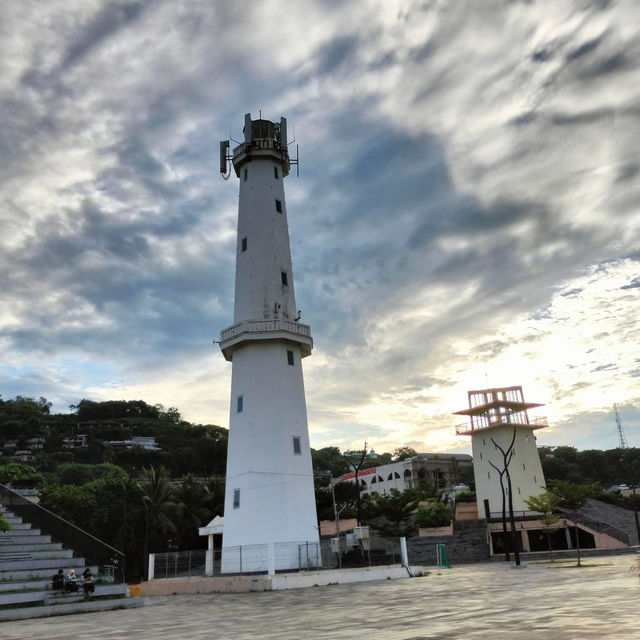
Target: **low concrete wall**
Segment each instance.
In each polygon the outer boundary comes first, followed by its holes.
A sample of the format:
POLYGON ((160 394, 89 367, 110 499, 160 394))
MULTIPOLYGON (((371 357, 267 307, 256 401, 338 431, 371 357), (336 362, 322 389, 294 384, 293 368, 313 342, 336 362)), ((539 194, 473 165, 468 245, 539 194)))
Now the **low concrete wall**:
MULTIPOLYGON (((224 576, 189 578, 159 579, 141 583, 141 596, 192 594, 262 591, 292 589, 323 585, 353 583, 380 580, 406 578, 410 576, 406 568, 400 565, 348 569, 276 574, 272 576, 263 575, 255 576, 224 576)), ((424 574, 424 569, 418 566, 410 567, 412 575, 416 576, 424 574)))
POLYGON ((265 575, 257 576, 233 576, 225 577, 221 576, 159 579, 141 583, 141 596, 212 593, 263 591, 271 590, 271 579, 265 575))
MULTIPOLYGON (((299 588, 332 584, 341 584, 381 580, 406 578, 410 576, 406 568, 400 565, 379 566, 338 570, 331 570, 285 574, 278 574, 272 577, 272 586, 273 590, 299 588)), ((424 568, 417 567, 410 567, 411 575, 420 575, 424 573, 424 568)))

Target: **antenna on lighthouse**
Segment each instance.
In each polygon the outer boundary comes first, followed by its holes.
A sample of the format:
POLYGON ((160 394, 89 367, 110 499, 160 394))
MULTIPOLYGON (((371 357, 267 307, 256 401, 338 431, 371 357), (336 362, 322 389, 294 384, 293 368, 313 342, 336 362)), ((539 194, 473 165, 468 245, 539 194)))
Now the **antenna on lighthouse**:
POLYGON ((221 176, 224 180, 228 180, 230 176, 231 172, 231 166, 229 165, 229 161, 231 158, 228 151, 230 144, 229 140, 220 141, 220 170, 221 176))

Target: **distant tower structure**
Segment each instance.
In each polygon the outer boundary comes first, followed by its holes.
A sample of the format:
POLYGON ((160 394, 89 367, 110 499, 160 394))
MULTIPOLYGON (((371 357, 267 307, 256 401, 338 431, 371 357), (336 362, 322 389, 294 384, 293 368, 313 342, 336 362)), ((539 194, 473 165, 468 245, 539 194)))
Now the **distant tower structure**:
POLYGON ((455 426, 457 435, 471 436, 473 461, 478 511, 481 518, 487 511, 495 515, 502 511, 502 492, 499 475, 492 463, 502 471, 504 467, 504 458, 492 440, 506 451, 512 440, 515 429, 514 455, 509 465, 512 487, 513 511, 528 511, 525 500, 544 491, 545 481, 533 431, 548 426, 546 418, 529 419, 528 410, 542 405, 538 403, 525 402, 521 386, 468 391, 469 408, 454 413, 470 417, 470 423, 455 426))
POLYGON ((283 179, 287 176, 293 162, 288 155, 286 118, 277 123, 262 119, 254 120, 246 113, 243 141, 228 156, 229 140, 220 143, 220 171, 225 176, 230 159, 240 181, 237 233, 234 324, 221 332, 220 345, 224 357, 232 363, 231 399, 223 533, 222 571, 231 572, 290 569, 300 567, 299 545, 318 547, 319 539, 301 358, 311 355, 313 343, 309 325, 302 324, 296 307, 283 179), (250 551, 245 545, 265 545, 269 547, 269 566, 264 565, 264 556, 250 551), (239 556, 238 546, 245 546, 244 557, 239 556))
POLYGON ((613 408, 614 406, 615 418, 616 422, 618 431, 619 441, 619 447, 624 449, 629 448, 623 431, 622 424, 619 414, 617 404, 614 403, 613 408))

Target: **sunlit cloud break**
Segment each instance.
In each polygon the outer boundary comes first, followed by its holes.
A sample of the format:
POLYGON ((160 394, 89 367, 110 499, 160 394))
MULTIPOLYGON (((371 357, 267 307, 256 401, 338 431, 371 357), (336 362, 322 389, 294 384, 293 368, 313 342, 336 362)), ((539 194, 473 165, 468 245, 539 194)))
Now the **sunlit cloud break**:
POLYGON ((237 183, 218 180, 217 140, 240 136, 245 112, 276 120, 285 115, 301 152, 301 178, 288 177, 286 187, 297 301, 314 334, 315 354, 304 362, 312 446, 360 447, 365 440, 379 452, 410 442, 425 450, 467 450, 468 442, 455 436, 453 411, 465 408, 467 389, 522 384, 528 400, 543 402, 551 427, 538 432, 540 444, 573 444, 582 448, 611 448, 618 445, 612 404, 618 402, 629 445, 640 446, 640 399, 637 312, 640 294, 640 200, 638 32, 640 8, 635 2, 498 3, 342 2, 255 3, 251 11, 218 3, 77 2, 63 5, 25 1, 4 6, 0 40, 1 186, 0 391, 4 397, 45 395, 59 412, 82 399, 137 399, 179 407, 187 420, 228 425, 230 368, 211 341, 232 321, 237 183))

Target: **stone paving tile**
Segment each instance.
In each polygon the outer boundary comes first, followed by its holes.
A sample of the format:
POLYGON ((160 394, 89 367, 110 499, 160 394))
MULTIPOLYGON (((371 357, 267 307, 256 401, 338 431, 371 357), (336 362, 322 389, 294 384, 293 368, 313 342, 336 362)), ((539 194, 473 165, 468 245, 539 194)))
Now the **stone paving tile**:
POLYGON ((331 586, 276 592, 149 597, 144 608, 14 622, 0 623, 0 639, 94 640, 168 638, 174 640, 206 638, 216 640, 262 639, 267 640, 309 640, 369 638, 380 640, 506 639, 510 640, 633 639, 640 639, 640 617, 638 610, 640 579, 628 571, 635 556, 589 558, 581 569, 558 562, 553 566, 532 563, 517 569, 504 563, 463 566, 434 572, 422 578, 331 586))

